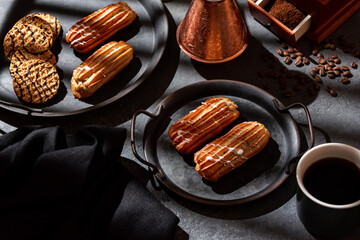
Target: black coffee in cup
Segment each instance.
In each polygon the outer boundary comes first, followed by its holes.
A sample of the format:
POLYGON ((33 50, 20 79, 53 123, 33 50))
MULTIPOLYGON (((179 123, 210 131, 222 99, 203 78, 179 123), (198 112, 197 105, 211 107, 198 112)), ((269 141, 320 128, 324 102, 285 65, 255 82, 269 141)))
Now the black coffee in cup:
POLYGON ((326 158, 318 161, 309 166, 304 175, 304 186, 312 196, 326 203, 338 205, 350 204, 360 200, 360 169, 353 163, 347 160, 339 158, 326 158))

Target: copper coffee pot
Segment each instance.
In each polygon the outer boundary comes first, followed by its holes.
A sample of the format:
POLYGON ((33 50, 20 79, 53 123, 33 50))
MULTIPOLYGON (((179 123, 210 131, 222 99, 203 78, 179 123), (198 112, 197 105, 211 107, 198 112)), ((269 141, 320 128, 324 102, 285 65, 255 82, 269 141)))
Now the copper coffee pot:
POLYGON ((247 47, 249 33, 237 6, 234 0, 192 0, 185 17, 178 27, 176 35, 179 46, 188 56, 195 60, 206 63, 219 63, 228 61, 233 59, 240 55, 247 47))

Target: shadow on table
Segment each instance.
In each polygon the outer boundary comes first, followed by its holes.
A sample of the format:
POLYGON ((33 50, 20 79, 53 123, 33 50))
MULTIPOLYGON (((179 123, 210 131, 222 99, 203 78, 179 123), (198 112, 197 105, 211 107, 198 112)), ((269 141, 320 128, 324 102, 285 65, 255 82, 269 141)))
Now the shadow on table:
MULTIPOLYGON (((296 102, 300 102, 307 105, 314 101, 319 92, 315 88, 316 82, 309 76, 299 71, 291 70, 288 65, 284 63, 283 58, 276 53, 274 54, 265 49, 258 40, 250 36, 249 44, 247 48, 240 56, 233 60, 225 63, 215 64, 211 65, 202 63, 192 60, 192 63, 197 72, 207 80, 220 79, 226 79, 244 82, 251 84, 267 91, 273 95, 286 105, 296 102)), ((300 71, 302 67, 308 67, 304 65, 298 68, 300 71)), ((295 65, 293 59, 291 65, 295 65)))

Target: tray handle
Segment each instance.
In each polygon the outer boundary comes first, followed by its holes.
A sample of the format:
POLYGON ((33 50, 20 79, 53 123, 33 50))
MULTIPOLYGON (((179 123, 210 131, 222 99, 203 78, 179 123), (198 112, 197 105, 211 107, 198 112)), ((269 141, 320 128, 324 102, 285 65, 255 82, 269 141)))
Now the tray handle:
POLYGON ((43 110, 39 108, 33 108, 25 106, 21 104, 16 103, 12 103, 1 100, 0 101, 0 105, 3 105, 11 107, 20 109, 25 110, 28 112, 28 115, 31 115, 32 112, 39 113, 43 113, 43 110))
POLYGON ((147 111, 143 110, 137 110, 134 114, 132 118, 131 126, 131 130, 130 134, 132 151, 136 158, 141 162, 151 168, 152 168, 152 173, 155 175, 157 173, 159 174, 161 179, 165 179, 165 175, 161 168, 158 166, 142 158, 138 153, 136 148, 135 139, 135 129, 136 119, 138 115, 143 114, 144 114, 152 118, 157 118, 160 114, 161 113, 157 114, 151 113, 147 111))
POLYGON ((285 107, 275 98, 274 97, 273 101, 276 108, 280 111, 286 111, 292 108, 297 107, 302 107, 305 112, 308 123, 310 138, 310 142, 309 146, 307 150, 299 154, 288 161, 285 168, 285 172, 286 174, 290 174, 291 172, 291 165, 298 162, 298 161, 304 153, 310 149, 314 146, 314 137, 313 126, 310 114, 308 108, 303 104, 298 102, 296 103, 291 104, 285 107))

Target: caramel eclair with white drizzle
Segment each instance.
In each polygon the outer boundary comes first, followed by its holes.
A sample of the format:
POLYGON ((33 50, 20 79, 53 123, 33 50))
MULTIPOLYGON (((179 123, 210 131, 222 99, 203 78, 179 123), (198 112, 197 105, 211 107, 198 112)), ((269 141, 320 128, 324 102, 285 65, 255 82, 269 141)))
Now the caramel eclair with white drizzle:
POLYGON ((108 82, 112 79, 124 68, 130 63, 133 58, 133 49, 130 45, 123 41, 117 42, 113 41, 106 44, 100 48, 96 51, 74 70, 71 81, 71 88, 72 92, 76 98, 81 98, 90 97, 97 90, 103 85, 108 82))
POLYGON ((125 2, 118 2, 100 9, 85 17, 80 20, 70 28, 66 35, 66 40, 68 44, 69 42, 71 48, 75 49, 78 53, 87 53, 100 44, 108 39, 115 34, 115 33, 131 24, 136 18, 136 12, 131 9, 125 2))
POLYGON ((214 97, 207 100, 194 110, 192 111, 170 127, 168 133, 172 143, 179 152, 183 154, 187 154, 191 153, 203 145, 204 143, 218 134, 227 126, 237 119, 240 113, 237 110, 237 105, 233 101, 226 97, 214 97))
POLYGON ((216 139, 194 154, 194 161, 196 164, 195 170, 205 179, 215 182, 221 177, 240 166, 250 158, 259 153, 267 144, 270 138, 270 134, 263 124, 253 121, 248 122, 244 122, 235 126, 226 134, 216 139))

